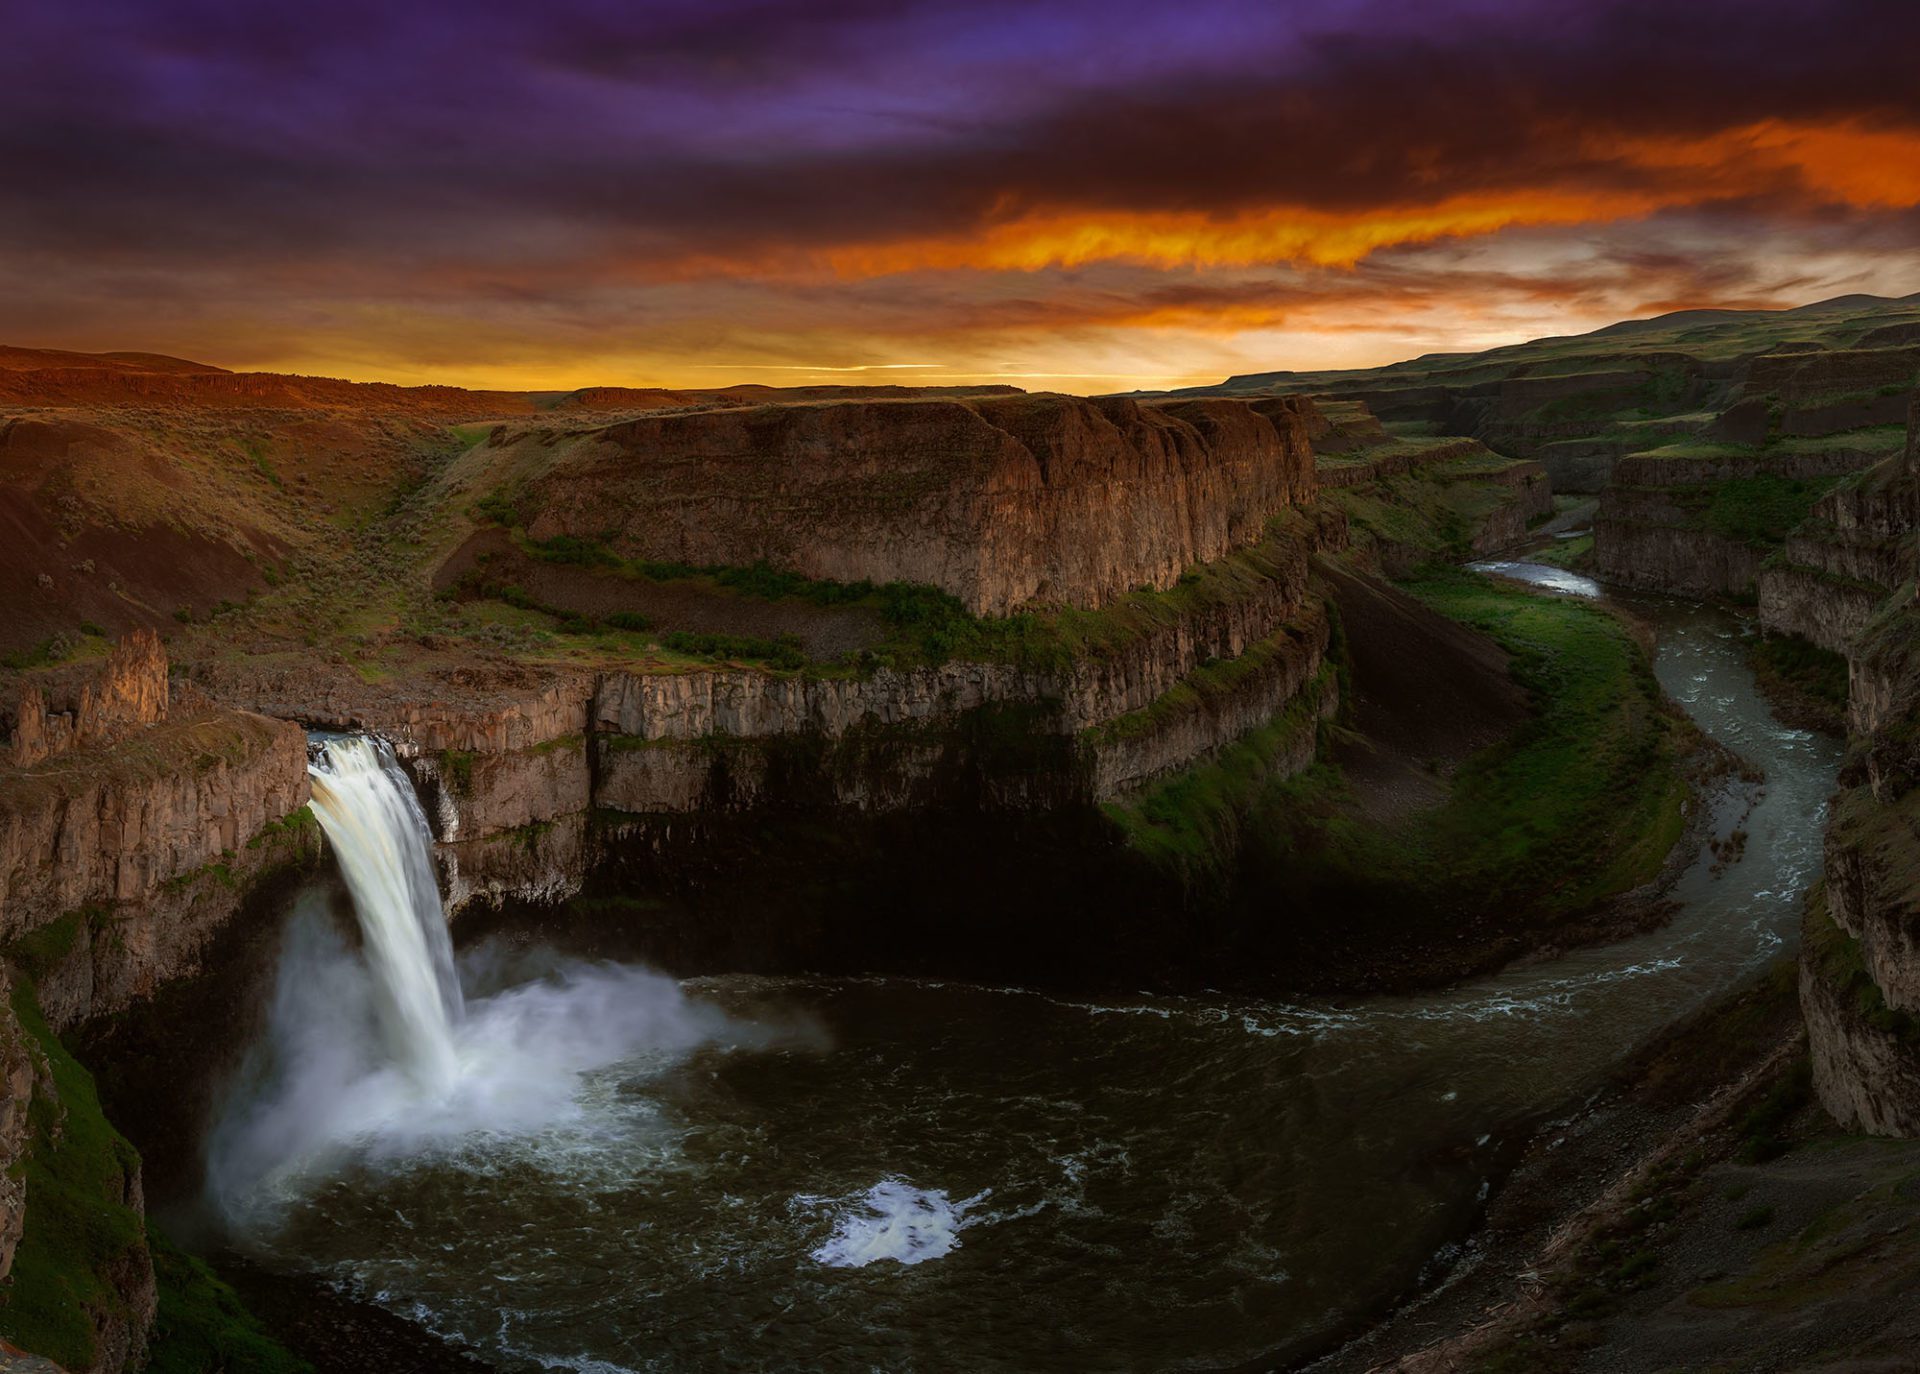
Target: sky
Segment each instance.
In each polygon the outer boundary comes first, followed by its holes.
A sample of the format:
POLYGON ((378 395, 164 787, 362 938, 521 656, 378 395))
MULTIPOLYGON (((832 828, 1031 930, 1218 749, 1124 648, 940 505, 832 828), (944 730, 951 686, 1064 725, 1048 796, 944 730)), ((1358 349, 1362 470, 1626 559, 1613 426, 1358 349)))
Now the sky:
POLYGON ((167 352, 235 368, 527 389, 619 384, 1003 383, 1097 393, 1213 381, 1235 372, 1350 367, 1564 333, 1680 308, 1789 306, 1848 292, 1920 292, 1920 6, 1909 0, 939 0, 542 0, 254 0, 0 0, 0 343, 167 352))

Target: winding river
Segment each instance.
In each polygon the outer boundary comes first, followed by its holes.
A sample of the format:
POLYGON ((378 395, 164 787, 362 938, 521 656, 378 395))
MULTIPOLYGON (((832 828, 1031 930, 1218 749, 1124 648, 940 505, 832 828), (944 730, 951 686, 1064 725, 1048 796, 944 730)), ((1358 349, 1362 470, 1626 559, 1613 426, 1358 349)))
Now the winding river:
MULTIPOLYGON (((1509 1123, 1565 1103, 1627 1052, 1789 947, 1819 852, 1839 746, 1774 722, 1746 669, 1737 619, 1683 602, 1637 601, 1634 608, 1657 626, 1660 681, 1706 731, 1765 770, 1766 786, 1717 819, 1749 832, 1744 858, 1718 875, 1704 851, 1678 882, 1678 916, 1658 931, 1423 996, 1294 1004, 1200 996, 1073 1001, 1026 991, 909 980, 712 978, 676 983, 643 970, 509 959, 484 946, 461 954, 462 1018, 451 1029, 459 1086, 427 1101, 359 1045, 346 1049, 312 1033, 312 1017, 345 1017, 369 995, 357 956, 317 916, 294 923, 267 1058, 320 1076, 291 1121, 260 1080, 237 1100, 225 1136, 303 1142, 273 1168, 218 1165, 232 1226, 262 1263, 317 1274, 453 1337, 508 1369, 1134 1370, 1229 1367, 1311 1345, 1443 1263, 1501 1166, 1509 1123)), ((1496 569, 1580 596, 1600 589, 1560 570, 1509 564, 1496 569)))

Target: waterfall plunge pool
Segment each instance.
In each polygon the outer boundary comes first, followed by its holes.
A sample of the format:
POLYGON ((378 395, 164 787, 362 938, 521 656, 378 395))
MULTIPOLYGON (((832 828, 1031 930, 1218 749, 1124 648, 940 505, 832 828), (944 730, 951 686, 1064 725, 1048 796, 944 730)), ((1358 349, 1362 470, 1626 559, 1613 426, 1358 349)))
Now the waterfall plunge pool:
POLYGON ((1211 996, 1084 999, 926 980, 715 977, 676 981, 643 970, 479 945, 450 964, 449 1078, 436 1082, 396 1049, 373 937, 362 955, 315 911, 292 922, 270 1025, 210 1145, 215 1192, 243 1251, 271 1268, 315 1275, 441 1332, 505 1369, 656 1370, 723 1368, 1059 1370, 1212 1368, 1308 1350, 1405 1289, 1467 1227, 1504 1161, 1512 1123, 1563 1103, 1638 1045, 1790 947, 1804 890, 1814 878, 1838 745, 1775 723, 1746 670, 1739 622, 1713 609, 1653 601, 1635 607, 1659 628, 1656 670, 1669 693, 1711 734, 1767 771, 1743 859, 1718 876, 1704 853, 1677 884, 1678 916, 1661 930, 1421 996, 1300 1004, 1211 996))

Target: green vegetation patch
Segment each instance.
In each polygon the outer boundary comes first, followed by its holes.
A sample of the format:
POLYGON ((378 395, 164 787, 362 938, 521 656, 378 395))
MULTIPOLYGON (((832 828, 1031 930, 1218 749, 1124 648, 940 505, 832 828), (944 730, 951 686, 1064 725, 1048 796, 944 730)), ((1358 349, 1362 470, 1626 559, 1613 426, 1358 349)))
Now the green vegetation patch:
POLYGON ((801 641, 795 635, 783 635, 776 639, 700 632, 678 631, 661 636, 661 646, 671 651, 714 661, 760 660, 777 669, 795 670, 806 666, 808 659, 801 641))
POLYGON ((145 1263, 146 1236, 142 1216, 126 1202, 129 1178, 140 1167, 137 1152, 108 1122, 99 1103, 92 1076, 70 1055, 42 1018, 30 982, 23 978, 14 986, 12 1008, 29 1040, 45 1062, 52 1093, 37 1085, 29 1110, 29 1148, 24 1163, 27 1198, 25 1221, 0 1314, 0 1334, 22 1347, 74 1370, 90 1366, 95 1357, 94 1313, 126 1315, 125 1303, 113 1279, 145 1263))
POLYGON ((1206 762, 1181 773, 1131 800, 1107 804, 1103 809, 1134 850, 1189 877, 1222 871, 1236 854, 1246 819, 1263 792, 1288 773, 1284 766, 1305 736, 1318 730, 1322 705, 1336 673, 1330 665, 1304 686, 1287 709, 1268 723, 1240 737, 1206 762))
MULTIPOLYGON (((1296 599, 1305 593, 1305 557, 1312 530, 1304 516, 1290 511, 1271 521, 1262 539, 1212 562, 1187 569, 1170 588, 1139 588, 1096 610, 1048 608, 1006 616, 976 616, 955 596, 929 585, 811 578, 761 562, 740 567, 621 559, 603 539, 558 538, 518 541, 523 552, 542 561, 591 569, 599 576, 660 584, 683 581, 715 594, 766 602, 868 610, 886 627, 883 642, 831 659, 812 658, 796 638, 731 635, 684 628, 657 636, 657 648, 697 661, 752 661, 780 670, 839 675, 932 666, 954 661, 1008 663, 1035 671, 1063 671, 1082 656, 1113 656, 1140 639, 1216 608, 1266 598, 1296 599)), ((646 633, 654 628, 646 615, 630 611, 594 618, 543 605, 520 585, 506 582, 485 559, 463 580, 456 593, 550 616, 564 633, 605 638, 611 632, 646 633)), ((505 524, 518 514, 507 498, 497 496, 476 507, 505 524)))
POLYGON ((303 805, 283 818, 267 821, 245 847, 251 850, 275 844, 285 839, 296 840, 319 833, 319 824, 309 805, 303 805))
POLYGON ((1550 545, 1527 556, 1533 561, 1576 570, 1586 567, 1591 562, 1594 546, 1594 537, 1590 532, 1573 539, 1556 540, 1550 545))
POLYGON ((1693 738, 1685 721, 1669 713, 1646 658, 1625 627, 1602 609, 1574 599, 1539 595, 1464 571, 1436 569, 1402 585, 1436 610, 1489 636, 1512 655, 1512 674, 1531 694, 1535 713, 1505 741, 1471 758, 1457 772, 1442 804, 1387 825, 1359 814, 1341 771, 1324 763, 1264 794, 1253 826, 1259 867, 1276 889, 1310 900, 1338 899, 1395 923, 1446 923, 1483 910, 1528 910, 1547 920, 1574 915, 1655 877, 1683 830, 1687 788, 1677 762, 1693 738))
POLYGON ((236 1293, 201 1260, 178 1249, 155 1229, 148 1232, 158 1288, 158 1310, 151 1333, 145 1374, 295 1374, 310 1374, 311 1366, 281 1346, 243 1305, 236 1293))
POLYGON ((91 906, 74 910, 21 936, 5 949, 7 957, 29 978, 38 979, 56 970, 75 952, 90 927, 97 927, 110 918, 105 906, 91 906))
POLYGON ((471 791, 473 765, 475 756, 473 751, 448 749, 440 753, 440 774, 449 790, 456 795, 465 795, 471 791))
POLYGON ((1836 484, 1836 478, 1792 479, 1767 473, 1754 476, 1731 478, 1712 486, 1701 519, 1705 528, 1724 538, 1759 546, 1779 545, 1809 514, 1816 501, 1836 484))
POLYGON ((1771 694, 1802 702, 1817 711, 1829 729, 1843 730, 1849 699, 1849 668, 1845 657, 1793 635, 1769 635, 1751 640, 1748 655, 1761 686, 1771 694))

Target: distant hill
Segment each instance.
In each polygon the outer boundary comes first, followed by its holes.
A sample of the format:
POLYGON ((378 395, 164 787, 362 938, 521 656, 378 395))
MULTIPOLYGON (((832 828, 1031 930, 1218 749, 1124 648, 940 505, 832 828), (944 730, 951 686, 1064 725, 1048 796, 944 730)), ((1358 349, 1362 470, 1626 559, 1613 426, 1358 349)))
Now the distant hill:
POLYGON ((1920 293, 1899 298, 1852 294, 1781 310, 1688 310, 1612 324, 1581 335, 1553 336, 1473 353, 1434 353, 1370 369, 1280 371, 1235 375, 1216 385, 1183 389, 1175 394, 1213 395, 1309 389, 1374 377, 1403 385, 1417 378, 1430 381, 1482 380, 1550 367, 1563 372, 1571 364, 1664 351, 1683 352, 1707 361, 1778 352, 1783 345, 1800 344, 1829 349, 1858 348, 1869 335, 1888 328, 1920 327, 1920 293))
POLYGON ((48 369, 86 369, 117 372, 175 374, 225 374, 227 369, 165 355, 139 352, 119 352, 89 353, 50 349, 24 348, 0 345, 0 371, 28 371, 48 369))

